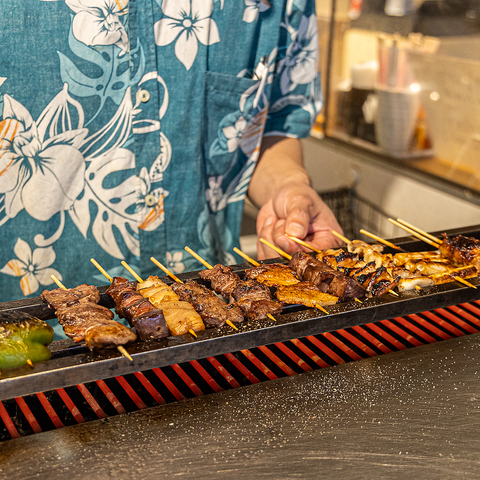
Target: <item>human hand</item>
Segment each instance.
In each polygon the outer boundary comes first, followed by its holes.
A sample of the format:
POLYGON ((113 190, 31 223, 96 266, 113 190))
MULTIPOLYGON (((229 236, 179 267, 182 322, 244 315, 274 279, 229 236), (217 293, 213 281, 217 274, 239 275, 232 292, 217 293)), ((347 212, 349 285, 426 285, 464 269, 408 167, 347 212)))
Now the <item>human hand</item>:
MULTIPOLYGON (((324 249, 339 246, 343 243, 332 234, 332 230, 343 233, 333 213, 312 188, 304 184, 286 184, 271 198, 263 206, 258 213, 256 225, 258 238, 263 238, 291 255, 297 251, 311 251, 296 243, 285 235, 286 233, 303 240, 317 249, 324 249)), ((259 260, 278 256, 278 254, 258 240, 257 245, 257 253, 259 260)))

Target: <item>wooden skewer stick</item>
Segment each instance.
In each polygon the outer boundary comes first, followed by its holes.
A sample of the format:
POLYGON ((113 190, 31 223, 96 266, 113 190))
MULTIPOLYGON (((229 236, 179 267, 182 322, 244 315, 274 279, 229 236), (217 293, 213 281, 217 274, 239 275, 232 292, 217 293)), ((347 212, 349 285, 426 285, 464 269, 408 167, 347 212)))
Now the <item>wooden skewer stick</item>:
POLYGON ((313 251, 317 253, 322 253, 322 251, 318 249, 317 249, 306 242, 293 236, 286 234, 286 236, 296 243, 306 247, 313 251))
POLYGON ((211 269, 214 267, 211 265, 205 260, 201 257, 189 247, 187 246, 185 246, 185 250, 189 253, 207 268, 210 269, 211 269))
MULTIPOLYGON (((193 256, 208 269, 213 269, 213 266, 211 265, 189 247, 185 245, 185 250, 193 256)), ((226 324, 227 324, 231 327, 237 331, 238 331, 238 329, 230 320, 226 320, 226 324)))
MULTIPOLYGON (((289 260, 291 260, 292 257, 281 249, 262 238, 258 239, 263 243, 271 248, 281 255, 289 260)), ((315 309, 316 308, 327 314, 329 314, 329 313, 324 307, 319 305, 315 305, 315 309)))
POLYGON ((425 237, 414 230, 402 224, 391 218, 388 219, 389 222, 406 231, 417 238, 434 247, 437 248, 439 247, 439 244, 425 237))
MULTIPOLYGON (((128 262, 122 261, 121 263, 132 275, 139 283, 143 283, 143 279, 135 272, 131 266, 126 263, 128 262)), ((193 335, 196 338, 198 338, 197 335, 193 329, 189 329, 189 333, 193 335)))
POLYGON ((378 236, 363 229, 360 229, 360 233, 361 233, 377 241, 394 249, 401 251, 403 251, 403 249, 388 241, 378 236))
POLYGON ((347 238, 339 233, 333 230, 332 231, 332 232, 335 236, 343 241, 347 244, 351 243, 351 241, 347 238))
POLYGON ((143 281, 143 280, 133 269, 133 268, 124 261, 121 261, 122 266, 124 266, 129 272, 138 282, 142 283, 143 281))
MULTIPOLYGON (((120 345, 116 347, 119 352, 128 359, 133 362, 133 359, 123 346, 120 345)), ((56 283, 58 287, 64 290, 68 290, 67 289, 63 284, 56 276, 52 274, 51 276, 52 280, 56 283)))
POLYGON ((464 279, 458 276, 455 276, 454 279, 459 282, 469 287, 477 289, 477 287, 464 279))
POLYGON ((261 238, 258 240, 262 243, 263 243, 271 248, 285 258, 289 259, 290 261, 292 257, 281 249, 272 244, 266 240, 262 238, 261 238))
MULTIPOLYGON (((253 265, 257 267, 260 266, 260 263, 259 263, 236 247, 233 248, 233 249, 237 254, 241 256, 248 261, 253 265)), ((276 322, 276 319, 271 314, 267 314, 267 317, 276 322)))
POLYGON ((107 279, 110 283, 111 283, 113 279, 100 265, 94 258, 92 258, 90 259, 93 264, 107 279))
POLYGON ((428 238, 437 243, 441 244, 442 240, 418 228, 399 218, 397 218, 397 221, 402 224, 416 231, 422 235, 428 238))
POLYGON ((175 282, 183 284, 184 282, 181 280, 176 276, 168 269, 155 258, 154 257, 150 257, 150 260, 165 273, 172 278, 175 282))
POLYGON ((253 259, 236 247, 233 248, 233 249, 235 253, 236 253, 256 267, 260 266, 260 263, 253 259))

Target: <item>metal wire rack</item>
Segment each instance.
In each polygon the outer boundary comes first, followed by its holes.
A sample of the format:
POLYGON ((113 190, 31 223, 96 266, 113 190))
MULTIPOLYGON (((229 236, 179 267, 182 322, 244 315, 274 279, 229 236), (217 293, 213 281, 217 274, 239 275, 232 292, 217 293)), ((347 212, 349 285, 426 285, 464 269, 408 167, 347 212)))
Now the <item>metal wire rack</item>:
POLYGON ((370 238, 360 234, 359 230, 364 229, 381 237, 386 238, 392 238, 395 233, 395 226, 388 222, 388 218, 392 216, 370 201, 360 196, 352 188, 344 188, 323 192, 318 193, 324 201, 334 213, 347 238, 352 239, 360 239, 366 241, 371 241, 370 238))

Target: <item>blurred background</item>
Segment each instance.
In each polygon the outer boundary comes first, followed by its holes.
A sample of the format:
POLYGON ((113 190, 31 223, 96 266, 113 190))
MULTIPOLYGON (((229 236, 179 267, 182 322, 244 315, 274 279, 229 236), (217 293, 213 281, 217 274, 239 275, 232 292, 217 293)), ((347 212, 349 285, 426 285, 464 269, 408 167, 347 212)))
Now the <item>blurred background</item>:
MULTIPOLYGON (((320 68, 324 98, 324 107, 309 138, 303 141, 306 166, 315 188, 335 212, 347 237, 368 240, 359 233, 360 227, 385 238, 404 236, 404 232, 388 222, 388 217, 401 218, 427 231, 438 231, 480 223, 480 0, 316 0, 319 35, 320 68)), ((256 208, 248 201, 245 210, 241 241, 243 250, 255 255, 255 226, 256 208)))

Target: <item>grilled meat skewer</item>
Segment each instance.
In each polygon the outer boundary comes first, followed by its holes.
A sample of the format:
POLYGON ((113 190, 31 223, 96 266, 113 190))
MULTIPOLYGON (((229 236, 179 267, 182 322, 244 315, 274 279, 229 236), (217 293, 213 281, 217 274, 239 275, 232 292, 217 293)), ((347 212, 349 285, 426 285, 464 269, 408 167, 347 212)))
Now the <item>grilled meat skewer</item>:
POLYGON ((134 327, 139 337, 142 341, 165 338, 169 335, 169 330, 164 317, 162 310, 158 309, 147 299, 137 292, 137 286, 136 282, 131 282, 122 277, 114 277, 111 284, 106 292, 115 302, 117 314, 121 317, 126 318, 130 325, 134 327))
POLYGON ((275 293, 276 297, 281 301, 288 304, 299 304, 314 308, 320 306, 326 306, 335 304, 338 300, 338 297, 319 291, 318 287, 311 282, 305 281, 303 282, 299 282, 294 285, 282 285, 278 287, 275 293))
POLYGON ((206 327, 219 327, 224 325, 229 320, 234 323, 239 323, 244 321, 242 310, 234 304, 228 305, 210 290, 203 286, 192 280, 188 280, 185 284, 176 283, 172 284, 172 288, 182 301, 186 301, 192 305, 202 318, 206 327))
POLYGON ((448 237, 444 232, 442 242, 439 247, 440 253, 452 261, 456 265, 472 265, 476 267, 477 271, 480 271, 480 240, 471 237, 467 237, 462 235, 458 235, 452 238, 448 237))
POLYGON ((231 267, 218 264, 211 269, 200 271, 199 276, 203 279, 209 281, 214 291, 235 302, 235 304, 241 308, 248 321, 251 321, 265 318, 269 315, 279 314, 283 308, 283 304, 272 299, 270 291, 268 287, 256 281, 251 279, 244 281, 234 272, 231 267))
POLYGON ((137 283, 137 291, 151 302, 156 307, 162 310, 168 327, 171 334, 177 336, 187 333, 192 329, 194 332, 205 331, 205 326, 200 315, 198 314, 190 303, 180 300, 179 296, 175 293, 171 287, 163 282, 156 276, 150 276, 143 282, 137 283))
POLYGON ((366 294, 366 290, 354 279, 340 272, 333 269, 323 262, 303 252, 296 252, 290 261, 289 265, 296 274, 305 281, 310 281, 321 291, 337 297, 340 302, 363 298, 366 294))
POLYGON ((65 289, 44 290, 41 295, 42 300, 54 311, 67 336, 77 342, 84 340, 87 347, 91 350, 109 348, 125 345, 136 340, 136 335, 129 329, 120 323, 113 320, 114 314, 107 308, 97 304, 100 298, 98 288, 84 284, 72 289, 65 289))
POLYGON ((275 263, 273 264, 263 264, 245 271, 245 277, 248 279, 253 279, 269 287, 277 287, 281 285, 287 286, 288 285, 293 285, 299 282, 298 277, 297 279, 289 266, 283 264, 275 263))

